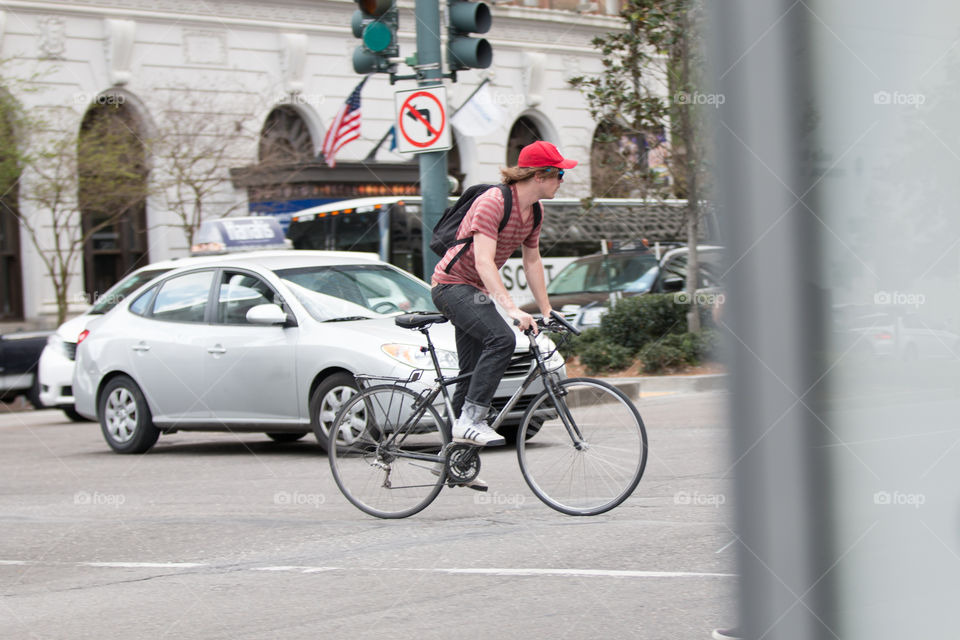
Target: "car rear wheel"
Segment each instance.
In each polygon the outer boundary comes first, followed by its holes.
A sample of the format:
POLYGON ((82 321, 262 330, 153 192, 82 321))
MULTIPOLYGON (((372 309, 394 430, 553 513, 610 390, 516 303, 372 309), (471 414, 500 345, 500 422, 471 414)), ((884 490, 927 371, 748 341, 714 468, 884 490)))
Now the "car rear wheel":
POLYGON ((154 445, 160 434, 152 421, 152 415, 142 392, 133 380, 126 376, 117 376, 109 381, 101 393, 99 401, 99 418, 104 437, 108 444, 115 452, 133 454, 144 453, 154 445))
POLYGON ((265 433, 269 438, 279 443, 285 443, 298 441, 308 434, 304 433, 287 433, 265 433))
POLYGON ((316 439, 324 450, 329 450, 329 434, 339 412, 346 402, 357 393, 357 385, 352 375, 344 372, 334 374, 326 378, 316 389, 311 397, 310 408, 311 422, 316 439))

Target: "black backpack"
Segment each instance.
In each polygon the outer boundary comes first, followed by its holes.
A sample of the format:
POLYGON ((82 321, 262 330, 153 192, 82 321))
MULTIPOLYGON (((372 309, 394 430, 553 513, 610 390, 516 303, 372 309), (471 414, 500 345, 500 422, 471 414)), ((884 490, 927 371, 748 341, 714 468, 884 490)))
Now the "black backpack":
MULTIPOLYGON (((512 189, 507 185, 502 184, 496 185, 478 184, 467 188, 454 205, 447 208, 434 228, 430 244, 430 248, 441 258, 445 255, 448 249, 458 244, 463 244, 462 248, 454 257, 444 270, 448 273, 452 267, 464 254, 473 240, 473 236, 457 240, 457 234, 461 223, 475 200, 492 187, 496 186, 500 188, 504 198, 504 213, 498 228, 498 232, 502 231, 508 223, 512 207, 512 189)), ((542 211, 538 201, 533 208, 534 219, 532 228, 537 228, 542 219, 542 211)))

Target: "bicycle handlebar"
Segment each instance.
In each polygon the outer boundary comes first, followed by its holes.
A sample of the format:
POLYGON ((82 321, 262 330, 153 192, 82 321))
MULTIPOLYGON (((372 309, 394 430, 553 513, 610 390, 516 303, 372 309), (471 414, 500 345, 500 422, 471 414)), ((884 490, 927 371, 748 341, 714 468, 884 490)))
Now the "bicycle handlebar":
MULTIPOLYGON (((551 321, 545 321, 542 316, 535 319, 537 326, 541 329, 554 329, 552 330, 562 329, 577 336, 581 335, 581 332, 571 324, 560 314, 556 310, 551 310, 551 321)), ((527 335, 532 335, 532 329, 527 329, 522 332, 527 335)), ((513 322, 514 326, 519 326, 519 321, 515 320, 513 322)))

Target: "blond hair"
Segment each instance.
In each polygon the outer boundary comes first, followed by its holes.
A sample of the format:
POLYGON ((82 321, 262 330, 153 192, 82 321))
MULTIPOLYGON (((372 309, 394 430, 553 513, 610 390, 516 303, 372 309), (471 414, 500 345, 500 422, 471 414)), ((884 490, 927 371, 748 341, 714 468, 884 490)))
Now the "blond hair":
POLYGON ((503 184, 510 185, 530 179, 538 175, 544 175, 555 168, 552 167, 509 167, 500 169, 503 184))

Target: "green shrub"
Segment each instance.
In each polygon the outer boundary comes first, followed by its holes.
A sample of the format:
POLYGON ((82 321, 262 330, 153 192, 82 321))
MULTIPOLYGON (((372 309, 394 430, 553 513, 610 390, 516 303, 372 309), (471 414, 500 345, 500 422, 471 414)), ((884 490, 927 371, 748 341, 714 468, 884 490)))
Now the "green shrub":
POLYGON ((632 365, 635 359, 634 351, 621 345, 605 340, 597 340, 581 346, 578 350, 580 361, 587 369, 590 374, 622 370, 632 365))
POLYGON ((613 306, 601 320, 600 330, 606 339, 616 344, 621 345, 633 351, 637 351, 650 341, 658 340, 669 334, 686 332, 686 318, 687 306, 676 302, 674 294, 647 294, 623 299, 613 306))
POLYGON ((668 334, 660 340, 652 341, 643 348, 638 355, 643 363, 643 370, 647 373, 655 373, 698 364, 705 357, 709 350, 715 349, 717 335, 715 331, 709 330, 699 333, 668 334))

